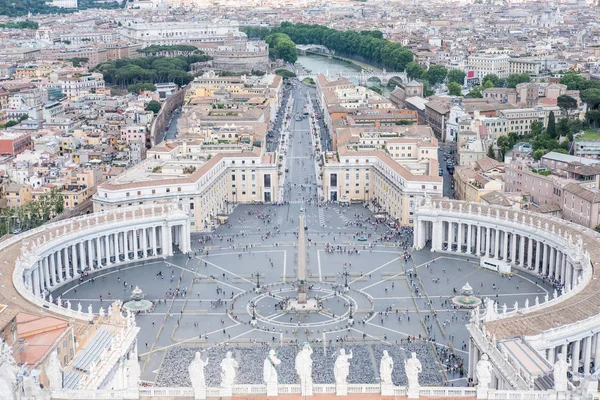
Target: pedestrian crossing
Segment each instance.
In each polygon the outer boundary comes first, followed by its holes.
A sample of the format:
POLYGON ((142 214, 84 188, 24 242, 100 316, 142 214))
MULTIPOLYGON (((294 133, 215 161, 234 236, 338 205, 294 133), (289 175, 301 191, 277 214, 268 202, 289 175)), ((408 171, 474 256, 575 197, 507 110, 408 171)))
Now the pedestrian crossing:
POLYGON ((324 213, 323 208, 319 207, 318 209, 318 213, 319 221, 320 226, 324 227, 326 222, 325 216, 324 213))

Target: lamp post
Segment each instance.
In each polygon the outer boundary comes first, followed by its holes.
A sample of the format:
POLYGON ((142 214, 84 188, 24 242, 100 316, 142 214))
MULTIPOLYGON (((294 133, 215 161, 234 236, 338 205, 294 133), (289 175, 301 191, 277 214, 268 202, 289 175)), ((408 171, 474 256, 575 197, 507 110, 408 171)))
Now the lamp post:
POLYGON ((252 277, 256 277, 257 280, 256 287, 257 290, 260 289, 260 273, 258 270, 256 273, 252 274, 252 277))
POLYGON ((349 273, 346 268, 345 270, 344 268, 344 272, 342 274, 344 277, 345 282, 344 285, 345 291, 348 291, 349 289, 348 279, 349 273))
POLYGON ((256 305, 253 301, 251 304, 252 310, 252 318, 250 323, 252 326, 256 326, 257 324, 256 315, 255 313, 256 305))

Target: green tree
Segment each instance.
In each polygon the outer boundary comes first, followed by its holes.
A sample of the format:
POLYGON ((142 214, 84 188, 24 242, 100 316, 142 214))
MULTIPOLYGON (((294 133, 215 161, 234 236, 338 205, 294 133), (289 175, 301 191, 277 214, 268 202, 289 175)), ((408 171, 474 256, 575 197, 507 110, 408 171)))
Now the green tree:
POLYGON ((450 82, 447 86, 449 95, 458 96, 462 96, 462 86, 459 84, 455 82, 450 82))
POLYGON ((488 81, 492 82, 493 87, 498 87, 500 83, 500 78, 495 74, 488 74, 484 76, 482 80, 482 84, 485 85, 488 81))
POLYGON ((147 104, 147 105, 145 109, 147 111, 151 111, 155 114, 158 114, 159 110, 160 112, 161 105, 158 101, 152 100, 147 104))
POLYGON ((543 132, 544 127, 543 126, 543 122, 541 121, 533 121, 530 126, 531 134, 533 137, 540 136, 543 132))
POLYGON ((537 161, 541 159, 546 153, 544 150, 538 149, 540 150, 535 150, 533 153, 533 159, 537 161))
POLYGON ((553 111, 552 110, 549 114, 547 126, 546 131, 548 135, 552 138, 556 138, 557 136, 556 125, 555 116, 553 111))
POLYGON ((483 94, 482 92, 483 90, 482 86, 477 86, 473 88, 472 88, 470 92, 468 94, 469 97, 474 98, 483 98, 483 94))
POLYGON ((520 83, 530 82, 530 77, 528 74, 524 73, 522 74, 510 74, 506 80, 508 88, 516 88, 516 86, 520 83))
POLYGON ((487 89, 495 87, 494 86, 493 82, 490 80, 487 81, 486 80, 483 86, 483 89, 487 89))
POLYGON ((454 82, 458 84, 462 87, 466 74, 461 70, 455 69, 453 69, 447 72, 447 79, 449 83, 454 82))
POLYGON ((490 158, 495 159, 496 157, 496 155, 493 148, 493 145, 489 145, 487 152, 487 156, 490 158))
POLYGON ((586 119, 596 128, 600 119, 600 108, 599 110, 600 102, 600 89, 593 88, 591 89, 587 89, 579 93, 582 101, 586 103, 587 107, 586 119))
POLYGON ((424 74, 424 78, 433 86, 440 83, 444 81, 448 72, 446 68, 440 65, 434 64, 427 69, 424 74))
POLYGON ((265 40, 269 46, 270 53, 273 58, 277 59, 281 59, 287 62, 294 63, 297 61, 297 52, 296 45, 287 34, 281 33, 273 33, 275 34, 268 35, 265 40))
POLYGON ((422 77, 424 70, 421 66, 421 65, 414 61, 411 62, 406 65, 406 72, 409 79, 417 79, 422 77))
POLYGON ((129 92, 134 93, 139 93, 143 91, 156 91, 156 87, 154 84, 150 83, 137 83, 139 84, 129 85, 128 88, 127 88, 129 92))
POLYGON ((567 136, 570 132, 569 125, 569 121, 567 118, 563 118, 558 121, 557 126, 557 131, 560 137, 561 136, 567 136))
POLYGON ((565 74, 562 77, 559 82, 562 84, 567 85, 567 89, 570 90, 581 90, 580 86, 586 79, 578 73, 574 72, 569 72, 565 74))
POLYGON ((577 100, 574 98, 568 95, 562 95, 557 98, 557 105, 567 117, 568 118, 570 117, 570 113, 578 107, 577 100))
POLYGON ((504 155, 511 147, 510 140, 508 136, 501 136, 497 138, 496 144, 498 148, 498 160, 501 161, 504 159, 504 155))

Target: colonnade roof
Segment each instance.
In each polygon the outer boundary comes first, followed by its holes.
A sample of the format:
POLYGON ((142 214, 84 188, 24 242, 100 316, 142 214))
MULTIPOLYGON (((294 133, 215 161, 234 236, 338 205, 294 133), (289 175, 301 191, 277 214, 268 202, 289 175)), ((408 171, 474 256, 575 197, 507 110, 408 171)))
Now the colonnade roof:
MULTIPOLYGON (((500 219, 509 220, 515 222, 515 214, 527 233, 533 238, 544 236, 549 239, 557 239, 559 228, 565 241, 565 237, 571 237, 575 242, 580 235, 583 245, 583 253, 588 252, 592 267, 591 279, 579 292, 552 305, 535 310, 525 312, 521 310, 516 315, 484 323, 486 330, 498 340, 520 336, 534 336, 546 331, 567 325, 574 324, 595 316, 600 313, 600 239, 597 233, 592 230, 555 217, 524 211, 517 211, 501 207, 492 207, 479 204, 460 201, 442 200, 434 200, 435 208, 458 213, 460 204, 467 223, 468 208, 471 203, 471 213, 478 216, 481 207, 481 215, 491 223, 496 222, 496 213, 499 209, 500 219), (547 222, 550 230, 544 230, 547 222), (522 223, 524 215, 527 223, 522 223), (490 217, 487 216, 490 209, 490 217)), ((571 246, 559 250, 572 252, 571 246)), ((577 254, 569 254, 571 258, 576 258, 577 254)), ((581 257, 581 263, 585 262, 586 257, 581 257)))
MULTIPOLYGON (((8 237, 0 242, 0 304, 8 306, 0 314, 0 328, 5 326, 20 312, 25 312, 35 315, 56 317, 66 319, 66 317, 32 303, 22 296, 15 287, 13 281, 13 274, 18 258, 22 256, 22 252, 25 247, 30 251, 34 247, 38 240, 42 241, 54 240, 59 237, 107 223, 111 223, 133 218, 142 218, 145 211, 147 217, 150 212, 150 208, 143 208, 118 209, 111 212, 98 213, 69 219, 45 225, 30 231, 25 232, 17 236, 8 237)), ((73 320, 75 332, 87 329, 90 325, 85 321, 73 320)), ((157 215, 162 212, 163 205, 155 205, 155 211, 157 215)))

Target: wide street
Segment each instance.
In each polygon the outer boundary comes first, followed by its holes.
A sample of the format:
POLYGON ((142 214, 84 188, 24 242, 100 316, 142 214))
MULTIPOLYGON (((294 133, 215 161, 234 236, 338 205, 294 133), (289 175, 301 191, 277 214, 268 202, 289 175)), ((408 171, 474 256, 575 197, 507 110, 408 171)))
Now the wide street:
POLYGON ((218 365, 227 348, 234 349, 236 358, 241 366, 238 383, 260 383, 262 378, 260 366, 269 347, 276 347, 282 358, 281 379, 287 383, 295 382, 293 363, 297 345, 308 342, 313 344, 315 384, 333 381, 331 363, 340 347, 355 351, 349 379, 351 383, 377 383, 379 359, 385 348, 396 361, 394 383, 405 384, 402 361, 412 351, 416 351, 425 369, 420 378, 423 385, 465 385, 463 359, 468 353, 467 310, 455 309, 450 301, 468 280, 482 300, 488 296, 512 309, 516 300, 522 305, 527 298, 530 304, 552 290, 529 275, 507 278, 480 268, 478 260, 457 255, 433 253, 426 249, 409 253, 413 234, 408 226, 393 232, 384 222, 376 222, 372 211, 362 205, 316 204, 317 184, 314 161, 316 157, 309 118, 301 118, 307 110, 307 88, 300 83, 290 93, 294 103, 289 118, 282 124, 285 153, 284 205, 237 205, 225 223, 211 233, 192 233, 193 252, 188 256, 179 254, 164 260, 151 260, 109 270, 101 270, 83 282, 63 286, 54 296, 97 309, 108 306, 114 299, 128 300, 133 288, 138 285, 156 305, 151 312, 139 314, 135 320, 141 328, 138 338, 143 380, 162 386, 190 386, 187 365, 197 350, 203 349, 211 360, 206 372, 209 385, 219 385, 218 365), (306 253, 309 294, 322 307, 310 312, 290 310, 287 301, 296 297, 298 215, 306 215, 307 241, 306 253))

